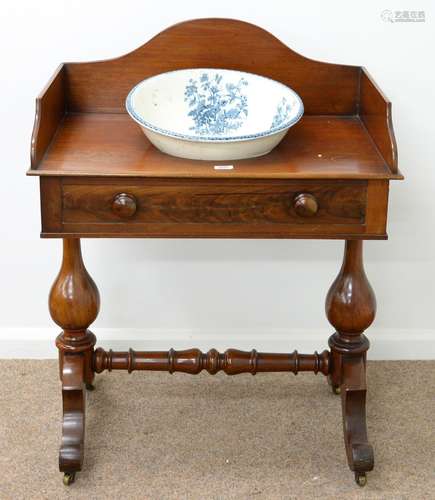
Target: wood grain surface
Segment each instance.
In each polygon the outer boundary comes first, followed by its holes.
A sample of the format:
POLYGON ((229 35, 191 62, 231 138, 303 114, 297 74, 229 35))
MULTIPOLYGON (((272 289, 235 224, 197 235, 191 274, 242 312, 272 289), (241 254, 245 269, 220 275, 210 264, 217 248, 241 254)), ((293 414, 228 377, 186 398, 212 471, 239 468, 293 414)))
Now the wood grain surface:
POLYGON ((231 179, 195 179, 92 177, 41 177, 41 191, 45 206, 51 209, 43 212, 42 224, 44 237, 187 237, 230 238, 354 238, 377 239, 386 237, 386 221, 388 197, 388 180, 343 180, 321 179, 292 180, 284 179, 231 179), (300 215, 296 207, 298 195, 305 194, 315 197, 318 207, 316 214, 309 216, 300 215), (120 193, 135 199, 135 210, 127 217, 114 209, 113 202, 120 193))
POLYGON ((227 19, 198 19, 177 24, 165 30, 134 51, 121 57, 109 60, 85 63, 67 63, 65 67, 69 110, 83 112, 124 112, 124 101, 131 88, 140 81, 156 74, 177 69, 194 68, 216 68, 233 69, 255 73, 272 78, 290 86, 300 95, 304 103, 306 114, 356 114, 359 82, 359 67, 333 64, 311 60, 293 51, 268 32, 257 26, 242 21, 227 19))
POLYGON ((358 117, 316 116, 305 116, 296 126, 292 127, 281 143, 268 156, 228 162, 188 160, 170 156, 160 152, 149 142, 138 125, 125 114, 68 114, 61 125, 53 143, 37 169, 28 172, 35 175, 76 176, 121 176, 209 178, 270 178, 293 179, 311 178, 358 179, 383 179, 402 178, 399 174, 392 173, 358 117), (233 170, 215 170, 214 165, 233 164, 233 170))
POLYGON ((145 78, 166 71, 185 68, 206 67, 236 69, 260 74, 289 85, 300 95, 304 103, 305 115, 304 121, 291 130, 282 147, 264 160, 258 160, 267 170, 284 161, 291 174, 328 175, 326 171, 332 168, 332 174, 368 178, 372 175, 380 177, 402 178, 397 169, 397 149, 392 126, 391 105, 365 70, 360 67, 313 61, 293 51, 265 30, 245 22, 226 19, 199 19, 178 24, 167 29, 137 49, 124 56, 109 60, 93 62, 65 63, 60 66, 37 100, 35 123, 32 141, 30 174, 68 175, 73 171, 81 175, 101 175, 99 168, 91 159, 102 155, 107 163, 108 175, 141 175, 144 160, 153 168, 169 163, 168 170, 162 175, 171 175, 171 170, 178 170, 184 163, 170 161, 163 155, 148 152, 151 146, 130 124, 118 123, 113 114, 121 114, 120 121, 129 120, 125 115, 125 98, 134 85, 145 78), (356 131, 340 122, 334 121, 334 117, 357 122, 356 131), (126 164, 118 161, 117 152, 125 146, 128 160, 126 164), (309 130, 303 125, 315 116, 318 131, 309 130), (325 142, 313 141, 311 133, 306 137, 305 132, 322 133, 325 142), (91 118, 74 118, 71 113, 95 113, 91 118), (304 148, 305 155, 288 156, 289 151, 304 148), (75 138, 83 139, 85 134, 88 141, 75 145, 75 138), (78 147, 75 153, 69 151, 73 144, 78 147), (350 171, 343 168, 343 163, 349 163, 350 171), (343 141, 343 149, 336 146, 343 141), (64 124, 64 113, 68 113, 64 124))

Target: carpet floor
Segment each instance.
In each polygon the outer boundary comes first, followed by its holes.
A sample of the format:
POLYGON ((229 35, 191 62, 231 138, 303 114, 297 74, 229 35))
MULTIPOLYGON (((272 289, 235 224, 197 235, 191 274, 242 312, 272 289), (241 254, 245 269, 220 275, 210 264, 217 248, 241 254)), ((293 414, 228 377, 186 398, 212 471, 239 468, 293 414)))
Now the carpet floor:
POLYGON ((0 499, 208 499, 410 499, 414 500, 435 499, 435 362, 369 362, 368 424, 370 440, 375 450, 375 470, 368 475, 367 487, 358 488, 346 463, 342 436, 340 399, 331 393, 323 376, 310 374, 265 374, 230 377, 220 374, 212 377, 205 373, 194 377, 181 374, 112 372, 97 376, 96 390, 88 394, 85 464, 75 483, 68 487, 63 486, 61 474, 57 471, 57 457, 60 434, 61 403, 56 361, 50 360, 1 360, 0 413, 0 499))

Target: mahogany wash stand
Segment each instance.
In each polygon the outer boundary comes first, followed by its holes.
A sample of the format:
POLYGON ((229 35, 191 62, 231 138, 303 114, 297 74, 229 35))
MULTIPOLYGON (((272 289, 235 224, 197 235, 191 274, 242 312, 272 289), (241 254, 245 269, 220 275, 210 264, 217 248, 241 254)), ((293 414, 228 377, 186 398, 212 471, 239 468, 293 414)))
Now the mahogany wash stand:
POLYGON ((359 485, 365 485, 367 472, 373 469, 374 459, 366 428, 366 354, 370 343, 363 333, 375 318, 376 302, 363 268, 362 239, 387 239, 386 230, 389 180, 402 178, 397 167, 397 154, 391 119, 391 105, 364 68, 312 61, 296 53, 261 28, 240 21, 221 19, 201 19, 174 25, 126 56, 106 61, 61 64, 38 99, 28 175, 40 176, 42 238, 63 238, 63 264, 49 295, 50 316, 64 331, 57 337, 63 404, 63 423, 59 462, 65 484, 70 484, 83 464, 85 424, 85 389, 93 388, 94 375, 105 370, 154 370, 195 374, 204 369, 213 375, 221 370, 230 375, 242 373, 310 371, 326 375, 334 392, 341 395, 344 437, 348 463, 359 485), (345 246, 342 266, 326 297, 326 314, 335 331, 329 340, 330 351, 315 354, 242 352, 231 348, 222 354, 213 349, 204 354, 197 349, 181 351, 117 352, 95 349, 96 337, 88 328, 98 315, 100 301, 97 287, 84 266, 79 238, 121 238, 283 238, 344 239, 345 246), (276 149, 264 157, 234 161, 232 170, 216 170, 220 162, 185 160, 165 155, 154 148, 126 113, 124 103, 130 88, 143 79, 169 70, 195 67, 236 69, 266 76, 292 87, 302 98, 306 114, 276 149))

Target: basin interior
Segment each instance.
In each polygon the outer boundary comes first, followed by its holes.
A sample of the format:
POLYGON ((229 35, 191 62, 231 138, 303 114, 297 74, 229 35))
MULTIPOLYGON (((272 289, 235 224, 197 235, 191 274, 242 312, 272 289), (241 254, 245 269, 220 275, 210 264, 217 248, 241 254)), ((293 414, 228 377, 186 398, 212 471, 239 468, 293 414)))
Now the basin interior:
POLYGON ((289 127, 299 119, 303 111, 302 101, 294 91, 281 83, 262 76, 237 71, 218 69, 188 69, 159 74, 141 82, 131 91, 127 99, 127 109, 134 119, 143 126, 166 135, 194 140, 236 140, 240 138, 250 138, 272 134, 289 127))

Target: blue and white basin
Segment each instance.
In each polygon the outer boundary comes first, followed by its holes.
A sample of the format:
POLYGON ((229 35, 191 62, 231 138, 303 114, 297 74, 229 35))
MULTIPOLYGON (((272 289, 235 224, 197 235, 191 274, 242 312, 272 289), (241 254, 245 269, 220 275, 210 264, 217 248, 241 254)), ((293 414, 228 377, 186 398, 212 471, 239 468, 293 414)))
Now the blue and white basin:
POLYGON ((126 108, 131 117, 138 123, 149 140, 162 152, 178 157, 202 160, 231 160, 255 157, 267 154, 281 141, 291 126, 299 120, 303 113, 303 105, 299 96, 290 88, 271 79, 250 73, 220 69, 186 69, 159 74, 142 81, 131 90, 126 100, 126 108))

